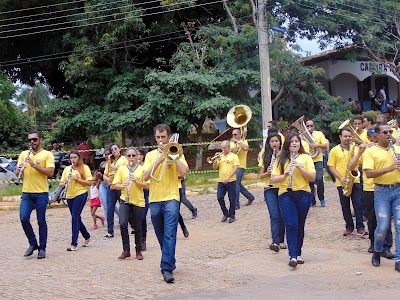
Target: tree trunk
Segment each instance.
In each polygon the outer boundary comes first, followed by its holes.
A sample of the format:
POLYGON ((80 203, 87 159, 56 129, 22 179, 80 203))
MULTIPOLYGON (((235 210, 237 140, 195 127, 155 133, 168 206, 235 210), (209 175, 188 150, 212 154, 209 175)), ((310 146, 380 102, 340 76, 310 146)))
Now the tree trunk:
POLYGON ((232 25, 232 27, 234 31, 236 34, 237 36, 238 34, 238 28, 235 17, 232 14, 227 4, 227 0, 223 0, 223 6, 227 12, 228 15, 231 21, 232 25))
POLYGON ((121 143, 122 143, 121 147, 125 148, 126 146, 126 133, 125 129, 121 129, 121 141, 122 139, 121 143))
MULTIPOLYGON (((198 145, 197 148, 196 163, 195 170, 201 170, 203 166, 203 157, 204 145, 198 145)), ((196 132, 196 138, 197 142, 201 143, 203 140, 202 134, 202 130, 204 122, 204 120, 200 121, 202 122, 199 122, 196 132)))

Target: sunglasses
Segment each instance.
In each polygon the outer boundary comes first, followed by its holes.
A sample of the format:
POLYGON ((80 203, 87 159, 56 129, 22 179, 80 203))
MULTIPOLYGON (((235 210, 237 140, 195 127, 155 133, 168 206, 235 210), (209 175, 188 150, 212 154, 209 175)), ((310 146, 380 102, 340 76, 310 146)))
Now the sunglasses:
POLYGON ((381 132, 385 135, 387 135, 388 133, 392 134, 393 132, 393 130, 385 130, 381 132))
POLYGON ((119 149, 116 147, 112 148, 111 147, 111 151, 117 151, 119 149))
POLYGON ((311 127, 315 127, 312 125, 306 125, 307 128, 311 127))
POLYGON ((127 157, 136 157, 138 155, 129 154, 127 155, 125 156, 127 157))
POLYGON ((28 142, 33 142, 31 141, 36 142, 40 139, 38 138, 28 138, 28 142))

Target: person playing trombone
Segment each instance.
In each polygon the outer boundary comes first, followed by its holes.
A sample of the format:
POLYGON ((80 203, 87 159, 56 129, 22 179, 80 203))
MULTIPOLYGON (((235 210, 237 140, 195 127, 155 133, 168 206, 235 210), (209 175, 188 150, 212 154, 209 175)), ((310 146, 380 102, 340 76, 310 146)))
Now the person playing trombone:
POLYGON ((170 135, 171 131, 169 126, 164 124, 160 124, 155 127, 154 133, 156 142, 160 147, 146 154, 144 165, 144 171, 143 180, 146 181, 150 180, 149 193, 149 204, 152 222, 162 253, 160 266, 165 282, 170 283, 174 282, 174 278, 172 273, 175 268, 175 255, 179 209, 179 181, 178 174, 184 176, 189 170, 187 163, 183 155, 168 155, 168 158, 164 153, 164 149, 170 141, 170 135))
POLYGON ((304 228, 306 219, 311 203, 311 189, 308 183, 315 181, 316 173, 312 158, 305 153, 299 134, 292 131, 286 137, 281 151, 273 166, 272 179, 273 184, 280 183, 278 194, 278 198, 282 215, 285 225, 290 260, 288 265, 295 268, 299 264, 303 264, 304 260, 301 258, 304 235, 304 228))

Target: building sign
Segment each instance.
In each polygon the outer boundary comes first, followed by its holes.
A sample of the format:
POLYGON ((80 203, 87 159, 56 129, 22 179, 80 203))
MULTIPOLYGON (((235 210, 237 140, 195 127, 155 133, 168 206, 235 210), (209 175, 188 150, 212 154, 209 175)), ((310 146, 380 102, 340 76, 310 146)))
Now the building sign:
POLYGON ((379 73, 386 73, 389 71, 387 67, 387 66, 384 65, 380 63, 374 62, 360 62, 360 70, 364 72, 379 73))

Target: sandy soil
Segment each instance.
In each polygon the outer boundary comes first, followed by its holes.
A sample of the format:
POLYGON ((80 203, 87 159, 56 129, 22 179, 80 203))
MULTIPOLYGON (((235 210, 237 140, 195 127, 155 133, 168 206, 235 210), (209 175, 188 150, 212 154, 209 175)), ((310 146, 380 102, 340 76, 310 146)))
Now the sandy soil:
MULTIPOLYGON (((397 299, 400 274, 394 270, 394 261, 383 258, 381 267, 375 268, 370 264, 371 255, 367 253, 369 242, 367 236, 362 238, 355 236, 343 237, 344 224, 336 189, 329 181, 326 185, 326 198, 329 206, 324 208, 318 206, 310 209, 306 225, 306 234, 303 252, 305 264, 293 269, 289 267, 287 249, 276 254, 268 249, 270 238, 269 218, 262 189, 251 190, 257 198, 250 207, 243 206, 247 201, 242 197, 242 208, 237 211, 237 221, 231 224, 219 222, 222 216, 215 195, 196 196, 190 199, 199 211, 198 218, 191 220, 191 213, 183 206, 181 210, 191 235, 186 240, 178 228, 177 268, 174 274, 176 280, 174 284, 165 284, 159 271, 160 250, 151 226, 149 226, 148 250, 144 254, 143 262, 132 258, 120 262, 117 258, 123 249, 118 228, 114 239, 104 240, 104 228, 92 232, 92 245, 88 248, 81 248, 73 253, 65 251, 70 242, 70 216, 67 208, 54 208, 48 210, 49 239, 46 260, 36 260, 36 253, 31 258, 24 258, 23 254, 28 245, 18 219, 18 211, 0 211, 0 229, 2 240, 0 246, 2 279, 0 293, 1 299, 24 299, 28 298, 55 299, 230 299, 265 299, 270 297, 306 299, 322 298, 369 299, 383 296, 387 299, 397 299)), ((83 211, 83 222, 90 228, 92 224, 88 204, 83 211)), ((37 227, 34 220, 34 228, 37 233, 37 227)))

